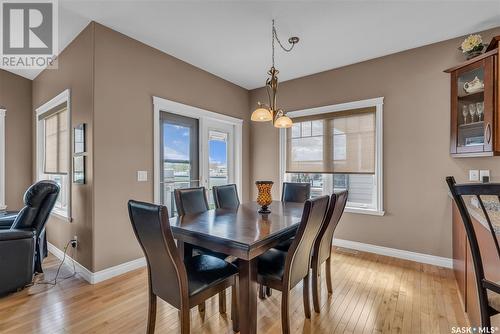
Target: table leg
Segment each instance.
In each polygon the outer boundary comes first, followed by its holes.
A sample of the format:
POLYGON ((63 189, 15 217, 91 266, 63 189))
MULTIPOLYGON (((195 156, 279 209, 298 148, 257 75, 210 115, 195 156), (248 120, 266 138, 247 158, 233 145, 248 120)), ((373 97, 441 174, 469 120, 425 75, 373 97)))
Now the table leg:
POLYGON ((239 266, 239 296, 240 334, 253 334, 257 333, 257 259, 255 258, 248 261, 242 259, 238 260, 239 266))

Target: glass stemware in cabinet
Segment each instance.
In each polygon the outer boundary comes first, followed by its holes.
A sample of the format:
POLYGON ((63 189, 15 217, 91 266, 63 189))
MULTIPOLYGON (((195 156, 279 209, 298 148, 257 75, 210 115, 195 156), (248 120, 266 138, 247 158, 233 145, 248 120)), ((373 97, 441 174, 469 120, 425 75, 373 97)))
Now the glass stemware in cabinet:
POLYGON ((467 118, 468 114, 469 110, 468 112, 468 107, 467 105, 463 105, 462 108, 462 114, 464 118, 464 123, 462 124, 467 124, 467 118))
POLYGON ((469 105, 469 112, 471 116, 471 123, 474 123, 474 116, 476 113, 476 105, 472 103, 470 104, 469 105))
POLYGON ((482 121, 484 112, 484 102, 478 102, 477 104, 476 102, 476 106, 478 117, 478 121, 482 121))

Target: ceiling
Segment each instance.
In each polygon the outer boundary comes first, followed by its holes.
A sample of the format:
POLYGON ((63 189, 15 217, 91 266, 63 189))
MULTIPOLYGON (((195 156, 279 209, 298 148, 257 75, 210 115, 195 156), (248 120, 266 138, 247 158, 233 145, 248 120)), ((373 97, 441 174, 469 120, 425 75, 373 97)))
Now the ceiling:
MULTIPOLYGON (((495 27, 500 25, 500 0, 490 1, 397 1, 249 1, 243 0, 225 1, 89 1, 59 0, 59 45, 62 50, 92 20, 96 21, 247 89, 251 89, 263 86, 271 60, 271 19, 275 18, 280 39, 285 42, 292 34, 300 37, 300 42, 290 54, 277 49, 276 66, 280 71, 280 82, 412 48, 495 27)), ((37 76, 39 71, 26 70, 14 72, 31 79, 37 76)))

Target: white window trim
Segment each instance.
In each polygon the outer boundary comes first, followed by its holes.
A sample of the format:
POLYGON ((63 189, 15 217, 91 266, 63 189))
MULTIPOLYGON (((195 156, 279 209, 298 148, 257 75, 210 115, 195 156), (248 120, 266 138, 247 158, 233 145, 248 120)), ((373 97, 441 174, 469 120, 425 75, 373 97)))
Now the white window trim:
POLYGON ((43 129, 41 129, 41 122, 39 122, 39 116, 45 113, 63 103, 67 103, 67 109, 68 115, 67 119, 68 133, 68 165, 69 167, 66 187, 67 191, 67 210, 60 210, 56 208, 52 210, 51 214, 63 220, 70 222, 72 221, 72 144, 71 138, 72 138, 70 90, 66 89, 55 97, 36 109, 36 177, 37 181, 42 180, 43 170, 43 160, 42 153, 44 149, 43 146, 43 129))
POLYGON ((5 201, 5 143, 6 139, 5 128, 5 123, 6 109, 0 108, 0 210, 5 210, 7 207, 5 201))
MULTIPOLYGON (((153 174, 154 192, 154 203, 160 204, 160 183, 159 185, 160 176, 160 111, 167 112, 187 117, 198 119, 200 122, 200 130, 204 121, 213 120, 226 123, 234 126, 234 180, 237 187, 238 193, 241 199, 242 193, 242 130, 243 120, 241 119, 221 114, 173 101, 159 97, 153 96, 153 110, 154 114, 153 121, 154 159, 154 170, 153 174)), ((204 136, 200 134, 200 153, 202 157, 208 150, 208 143, 203 141, 204 136)), ((204 175, 203 170, 204 166, 200 162, 200 175, 204 175)))
MULTIPOLYGON (((291 118, 316 115, 326 113, 336 112, 371 107, 376 107, 376 143, 375 152, 376 158, 375 173, 376 177, 375 179, 377 192, 376 197, 376 209, 368 209, 362 208, 346 207, 345 212, 383 216, 385 213, 383 203, 383 103, 384 97, 369 99, 332 105, 288 112, 287 115, 291 118)), ((280 129, 280 140, 279 144, 280 148, 279 156, 280 182, 280 188, 285 180, 286 152, 286 129, 280 129)))

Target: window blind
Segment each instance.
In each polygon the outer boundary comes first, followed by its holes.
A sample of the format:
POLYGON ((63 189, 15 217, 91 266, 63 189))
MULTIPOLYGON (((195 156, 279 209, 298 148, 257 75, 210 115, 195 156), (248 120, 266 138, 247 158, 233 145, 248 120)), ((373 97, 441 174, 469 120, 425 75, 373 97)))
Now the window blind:
POLYGON ((375 108, 364 108, 342 112, 335 112, 297 118, 293 119, 294 125, 287 130, 286 161, 286 173, 293 173, 353 174, 375 174, 375 108))
POLYGON ((68 113, 66 107, 43 118, 44 122, 44 142, 45 146, 44 153, 44 174, 68 174, 68 159, 69 161, 68 152, 69 146, 68 133, 69 129, 68 128, 67 121, 68 113))

